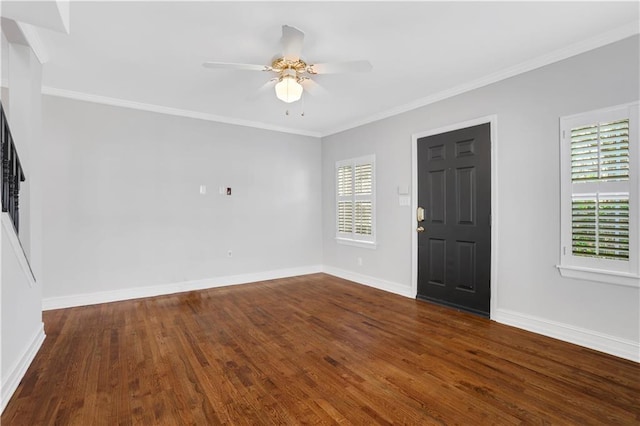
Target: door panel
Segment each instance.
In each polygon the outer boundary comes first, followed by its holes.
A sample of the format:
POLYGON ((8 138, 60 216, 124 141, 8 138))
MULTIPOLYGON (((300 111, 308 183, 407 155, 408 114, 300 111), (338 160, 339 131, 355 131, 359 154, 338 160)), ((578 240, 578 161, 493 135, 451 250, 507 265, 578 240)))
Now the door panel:
POLYGON ((476 248, 476 244, 472 242, 457 241, 456 264, 456 270, 457 276, 455 281, 459 289, 463 289, 471 291, 475 291, 476 264, 475 266, 476 248))
POLYGON ((444 169, 429 172, 429 191, 430 195, 429 200, 429 206, 428 210, 430 219, 431 222, 440 223, 444 223, 445 219, 446 200, 445 196, 446 192, 446 178, 444 169))
POLYGON ((429 250, 431 254, 429 261, 429 273, 428 280, 429 284, 444 286, 445 281, 446 259, 446 240, 430 239, 429 242, 429 250))
POLYGON ((455 184, 456 184, 455 191, 457 198, 456 208, 457 216, 456 224, 461 225, 475 225, 475 167, 468 167, 466 168, 460 168, 455 170, 456 175, 455 184))
POLYGON ((418 234, 418 298, 434 301, 484 315, 489 315, 490 297, 490 256, 491 250, 490 215, 491 198, 490 125, 485 124, 418 139, 418 205, 426 209, 425 220, 419 224, 425 231, 418 234))

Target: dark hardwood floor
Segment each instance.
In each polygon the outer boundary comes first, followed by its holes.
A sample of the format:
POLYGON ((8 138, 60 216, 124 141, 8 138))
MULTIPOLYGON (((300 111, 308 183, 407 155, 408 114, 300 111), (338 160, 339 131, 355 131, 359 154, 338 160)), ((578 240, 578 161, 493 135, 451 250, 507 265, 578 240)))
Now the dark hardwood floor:
POLYGON ((631 362, 492 322, 472 315, 387 293, 322 274, 138 300, 44 312, 47 339, 0 419, 3 425, 94 425, 337 424, 551 424, 640 424, 640 364, 631 362))

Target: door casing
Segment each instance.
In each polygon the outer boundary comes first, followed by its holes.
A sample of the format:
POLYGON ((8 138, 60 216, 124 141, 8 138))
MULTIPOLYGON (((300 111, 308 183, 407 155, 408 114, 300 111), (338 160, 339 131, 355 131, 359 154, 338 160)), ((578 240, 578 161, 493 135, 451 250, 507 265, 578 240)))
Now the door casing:
POLYGON ((497 183, 498 169, 497 154, 498 150, 497 135, 497 115, 490 115, 427 130, 419 133, 412 134, 412 206, 411 213, 412 247, 412 283, 411 293, 416 297, 418 282, 418 246, 416 213, 418 197, 417 148, 417 141, 421 138, 487 123, 490 123, 491 155, 491 255, 490 278, 491 293, 490 310, 490 318, 494 319, 498 306, 498 284, 497 279, 499 222, 498 217, 498 192, 497 183))

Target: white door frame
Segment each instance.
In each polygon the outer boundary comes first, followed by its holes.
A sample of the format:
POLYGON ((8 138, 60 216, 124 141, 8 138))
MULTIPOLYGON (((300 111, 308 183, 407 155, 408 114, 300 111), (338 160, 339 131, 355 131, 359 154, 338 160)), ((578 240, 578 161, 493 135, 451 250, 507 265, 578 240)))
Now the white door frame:
POLYGON ((491 298, 490 303, 490 318, 493 319, 498 307, 498 281, 497 277, 498 229, 499 225, 498 216, 498 191, 497 184, 498 180, 497 153, 498 142, 497 137, 497 115, 494 114, 448 125, 418 133, 412 134, 412 207, 411 216, 412 238, 412 272, 411 291, 413 295, 417 295, 418 240, 416 229, 417 223, 415 215, 418 205, 417 146, 418 139, 425 137, 474 126, 486 123, 490 123, 491 175, 491 254, 490 277, 491 298))

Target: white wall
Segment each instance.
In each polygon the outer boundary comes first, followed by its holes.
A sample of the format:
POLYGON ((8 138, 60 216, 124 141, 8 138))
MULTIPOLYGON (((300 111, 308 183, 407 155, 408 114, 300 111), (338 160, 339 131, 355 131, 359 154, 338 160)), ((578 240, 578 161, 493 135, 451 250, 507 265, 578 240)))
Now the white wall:
MULTIPOLYGON (((39 106, 40 96, 41 67, 31 49, 27 46, 10 43, 9 48, 8 84, 11 89, 8 101, 8 109, 12 112, 8 118, 15 146, 25 175, 31 170, 31 158, 32 142, 36 139, 33 130, 39 126, 40 111, 39 106), (35 81, 37 90, 32 90, 35 81)), ((31 246, 31 190, 32 182, 30 178, 20 184, 20 239, 27 257, 30 258, 31 246)))
POLYGON ((498 238, 497 275, 491 285, 498 286, 497 312, 492 312, 492 318, 634 359, 640 360, 640 289, 562 278, 555 267, 559 260, 560 229, 559 206, 559 117, 632 101, 639 99, 639 42, 636 36, 524 74, 403 114, 324 138, 322 144, 323 166, 323 264, 330 270, 372 281, 401 294, 411 293, 411 237, 415 227, 413 211, 398 205, 397 186, 411 184, 411 146, 413 134, 497 113, 498 126, 497 189, 498 238), (334 165, 336 160, 376 153, 377 179, 378 249, 370 250, 336 244, 334 216, 334 165), (357 257, 363 257, 363 266, 357 266, 357 257))
POLYGON ((0 412, 3 410, 37 352, 45 337, 42 320, 42 303, 41 286, 34 281, 26 261, 12 227, 11 221, 6 213, 2 213, 0 228, 1 265, 0 282, 0 291, 2 304, 0 317, 1 329, 1 352, 0 412))
POLYGON ((8 98, 8 105, 11 115, 8 119, 14 141, 26 179, 20 186, 19 200, 20 211, 19 236, 24 252, 29 260, 36 277, 41 278, 42 266, 42 219, 41 196, 42 185, 39 164, 42 159, 41 145, 41 102, 42 98, 41 93, 42 67, 32 49, 28 46, 9 43, 9 71, 8 80, 10 91, 8 98))
POLYGON ((225 277, 252 274, 253 279, 268 271, 299 272, 318 270, 321 263, 321 145, 317 138, 294 135, 45 96, 43 100, 45 162, 42 173, 46 180, 44 195, 45 307, 66 306, 153 292, 139 292, 141 288, 204 280, 224 283, 225 277), (233 188, 231 197, 217 193, 220 186, 233 188), (199 195, 199 185, 206 185, 207 195, 199 195), (103 295, 91 300, 90 294, 103 295))
POLYGON ((41 235, 39 201, 33 198, 39 197, 40 185, 36 173, 30 173, 36 168, 37 154, 28 155, 38 151, 41 119, 40 103, 41 65, 29 47, 11 44, 2 36, 2 73, 0 81, 4 81, 8 69, 8 84, 12 98, 8 97, 9 90, 2 89, 2 104, 11 111, 8 118, 17 149, 27 178, 26 185, 22 186, 20 194, 21 208, 21 243, 18 239, 8 214, 1 213, 0 238, 0 360, 0 413, 18 385, 45 337, 42 321, 42 283, 35 280, 32 272, 40 271, 41 235), (34 255, 30 266, 26 254, 30 250, 34 255))
POLYGON ((2 87, 0 96, 3 106, 5 110, 5 114, 8 118, 10 114, 8 110, 8 99, 9 94, 8 87, 9 45, 9 43, 2 31, 0 31, 0 84, 2 87))
POLYGON ((639 99, 638 36, 400 115, 318 140, 306 137, 50 97, 44 97, 44 201, 44 247, 45 305, 56 307, 154 293, 146 290, 183 282, 222 283, 236 276, 260 277, 270 271, 309 272, 322 263, 326 271, 412 297, 411 238, 415 225, 411 208, 398 206, 397 187, 411 185, 411 135, 494 113, 498 118, 497 197, 498 237, 497 274, 492 284, 499 290, 494 319, 636 360, 640 343, 640 298, 639 289, 561 278, 556 268, 559 252, 559 117, 639 99), (335 244, 334 215, 334 161, 376 153, 378 248, 373 250, 335 244), (233 187, 232 197, 217 195, 218 186, 233 187), (197 193, 201 184, 208 186, 205 197, 197 193))

